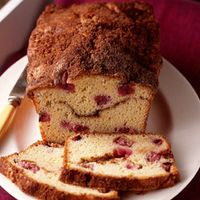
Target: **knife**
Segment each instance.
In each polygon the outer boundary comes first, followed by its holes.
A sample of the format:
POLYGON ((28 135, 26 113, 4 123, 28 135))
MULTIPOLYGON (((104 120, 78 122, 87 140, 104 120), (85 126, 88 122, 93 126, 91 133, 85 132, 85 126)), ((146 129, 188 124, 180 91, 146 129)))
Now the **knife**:
POLYGON ((8 102, 3 109, 0 114, 0 141, 7 131, 13 120, 16 112, 16 109, 19 105, 20 107, 21 102, 24 98, 25 93, 26 89, 26 66, 25 68, 18 79, 10 93, 8 100, 8 102))

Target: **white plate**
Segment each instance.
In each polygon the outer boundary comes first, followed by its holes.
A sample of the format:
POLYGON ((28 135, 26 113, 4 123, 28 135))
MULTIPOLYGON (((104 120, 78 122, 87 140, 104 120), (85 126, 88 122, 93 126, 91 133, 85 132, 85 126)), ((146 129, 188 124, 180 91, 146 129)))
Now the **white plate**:
MULTIPOLYGON (((137 195, 129 193, 124 196, 123 200, 168 200, 174 197, 185 188, 195 175, 199 168, 200 164, 200 102, 197 96, 192 88, 185 78, 168 62, 164 59, 164 65, 160 77, 160 88, 151 110, 147 130, 155 132, 163 132, 171 143, 172 147, 181 175, 181 182, 171 188, 163 189, 141 195, 137 195)), ((26 99, 19 108, 14 122, 8 133, 8 138, 0 144, 0 156, 9 154, 15 152, 19 152, 40 138, 38 123, 38 118, 30 101, 26 99)), ((0 110, 6 102, 7 97, 12 87, 27 63, 27 57, 24 57, 5 72, 0 78, 0 110)), ((31 200, 33 198, 27 195, 22 192, 4 176, 0 175, 0 185, 9 193, 17 199, 31 200)))

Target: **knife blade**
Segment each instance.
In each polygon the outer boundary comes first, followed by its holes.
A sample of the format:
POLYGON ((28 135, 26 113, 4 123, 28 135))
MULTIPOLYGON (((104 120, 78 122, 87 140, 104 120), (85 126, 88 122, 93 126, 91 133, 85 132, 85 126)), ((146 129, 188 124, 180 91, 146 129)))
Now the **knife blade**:
POLYGON ((26 68, 28 67, 25 67, 25 68, 16 82, 10 93, 9 98, 8 96, 8 101, 7 105, 5 105, 4 109, 1 111, 0 116, 0 141, 7 132, 7 131, 13 120, 16 112, 16 108, 20 105, 25 95, 26 87, 26 68))
POLYGON ((27 67, 25 67, 25 68, 21 74, 19 78, 12 89, 9 96, 8 101, 8 102, 14 106, 19 106, 21 103, 21 101, 24 97, 26 89, 26 73, 27 67))

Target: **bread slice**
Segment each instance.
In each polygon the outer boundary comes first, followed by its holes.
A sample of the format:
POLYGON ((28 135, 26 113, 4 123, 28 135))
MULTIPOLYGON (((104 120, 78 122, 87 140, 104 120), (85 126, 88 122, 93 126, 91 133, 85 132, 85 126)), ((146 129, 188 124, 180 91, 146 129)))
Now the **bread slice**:
POLYGON ((169 145, 163 136, 152 134, 137 134, 133 135, 129 134, 117 133, 119 134, 87 134, 71 136, 67 140, 65 145, 64 160, 64 168, 60 178, 63 182, 70 183, 93 188, 101 188, 119 190, 124 191, 128 190, 138 192, 148 191, 166 187, 173 186, 179 179, 179 173, 176 167, 174 158, 169 145))
POLYGON ((114 191, 102 193, 97 190, 88 188, 81 187, 63 183, 59 180, 59 176, 61 171, 63 159, 63 147, 53 144, 41 142, 37 142, 18 154, 18 153, 13 154, 9 156, 0 158, 0 172, 9 178, 13 182, 23 191, 28 194, 40 199, 49 200, 62 200, 67 199, 72 200, 104 200, 108 199, 111 200, 115 200, 119 199, 117 192, 114 191))
POLYGON ((74 132, 83 133, 88 131, 93 132, 125 132, 144 131, 146 126, 146 122, 153 98, 158 88, 158 78, 162 61, 159 43, 159 26, 155 19, 152 7, 149 4, 141 2, 133 2, 131 3, 95 3, 75 4, 66 8, 61 7, 54 4, 48 5, 37 21, 37 25, 32 33, 29 42, 28 53, 29 65, 28 63, 27 77, 28 85, 27 89, 28 95, 34 102, 39 118, 42 135, 43 139, 50 142, 64 143, 66 136, 74 132))

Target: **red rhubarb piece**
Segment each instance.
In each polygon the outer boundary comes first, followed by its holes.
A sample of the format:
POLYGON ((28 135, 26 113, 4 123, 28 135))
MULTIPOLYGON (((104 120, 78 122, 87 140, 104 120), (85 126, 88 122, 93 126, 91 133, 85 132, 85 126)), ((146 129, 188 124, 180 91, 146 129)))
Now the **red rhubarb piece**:
POLYGON ((129 95, 134 93, 134 86, 130 84, 125 84, 118 87, 118 93, 119 95, 124 96, 129 95))
POLYGON ((160 160, 161 156, 160 154, 152 151, 150 152, 146 155, 146 160, 149 162, 155 162, 160 160))
POLYGON ((172 163, 168 162, 166 162, 162 164, 162 168, 167 172, 169 172, 171 168, 172 163))
POLYGON ((69 92, 74 93, 75 91, 75 85, 70 83, 66 83, 68 84, 64 85, 64 89, 68 91, 69 92))
POLYGON ((137 169, 141 169, 142 167, 142 165, 133 163, 134 162, 128 161, 127 160, 126 167, 127 169, 131 169, 132 170, 137 169))
POLYGON ((154 139, 152 142, 157 145, 159 146, 162 145, 163 141, 164 140, 158 139, 154 139))
POLYGON ((34 173, 35 173, 41 169, 34 163, 29 161, 22 160, 24 161, 20 161, 19 164, 20 166, 26 169, 30 170, 34 173))
POLYGON ((94 99, 95 100, 97 105, 100 106, 107 104, 111 99, 111 97, 110 96, 102 95, 97 95, 99 96, 95 96, 94 99))
POLYGON ((128 157, 133 153, 131 149, 127 147, 117 146, 119 147, 116 147, 113 151, 113 153, 114 157, 118 158, 125 157, 127 158, 128 157))
POLYGON ((89 130, 90 129, 86 126, 80 125, 74 125, 73 127, 73 131, 76 132, 84 132, 89 130))
POLYGON ((39 122, 49 122, 50 120, 50 115, 46 112, 42 112, 40 113, 39 114, 39 122))
POLYGON ((86 126, 80 125, 79 124, 75 124, 68 122, 64 120, 62 121, 61 121, 60 125, 61 127, 69 130, 69 131, 73 131, 77 133, 80 132, 84 132, 89 130, 90 129, 86 126))
POLYGON ((115 143, 119 145, 124 146, 131 147, 132 146, 134 142, 128 138, 124 136, 118 136, 120 137, 116 137, 113 141, 115 143))
POLYGON ((73 131, 73 126, 68 122, 64 120, 62 121, 61 121, 60 125, 61 127, 69 130, 69 131, 73 131))

